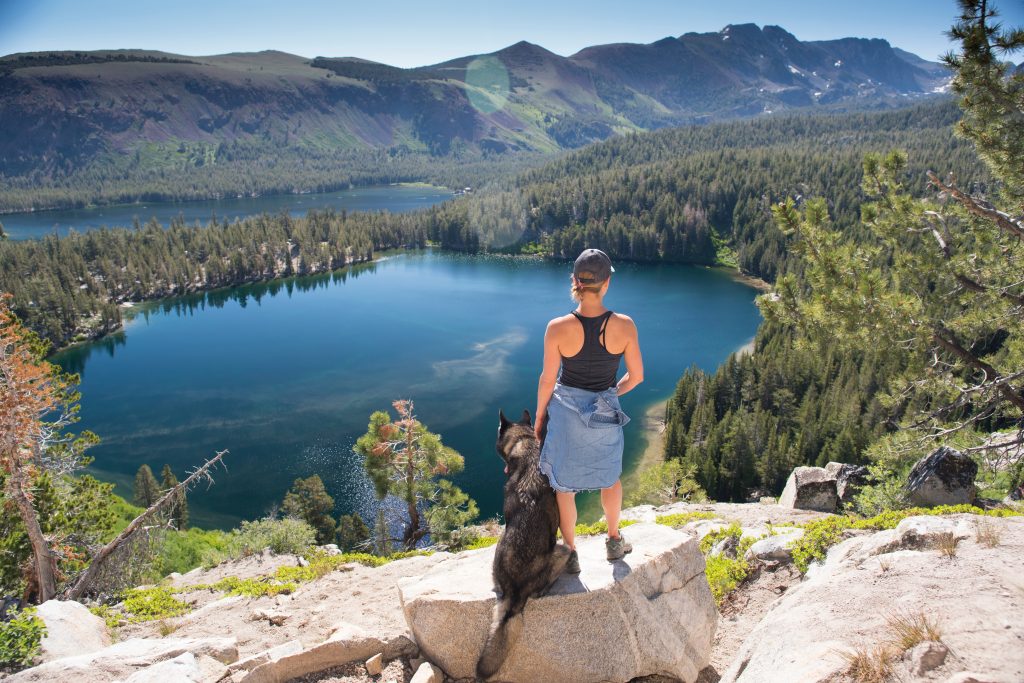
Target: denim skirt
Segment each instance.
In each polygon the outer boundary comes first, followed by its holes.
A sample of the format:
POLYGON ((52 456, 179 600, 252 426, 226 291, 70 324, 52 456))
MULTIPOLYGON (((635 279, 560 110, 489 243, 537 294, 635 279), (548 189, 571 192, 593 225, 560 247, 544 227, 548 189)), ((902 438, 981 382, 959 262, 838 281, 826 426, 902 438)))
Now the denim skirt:
POLYGON ((540 468, 556 491, 569 492, 604 489, 613 485, 621 477, 624 440, 622 427, 631 420, 621 409, 615 386, 599 393, 568 386, 557 383, 548 407, 547 430, 540 457, 540 468))

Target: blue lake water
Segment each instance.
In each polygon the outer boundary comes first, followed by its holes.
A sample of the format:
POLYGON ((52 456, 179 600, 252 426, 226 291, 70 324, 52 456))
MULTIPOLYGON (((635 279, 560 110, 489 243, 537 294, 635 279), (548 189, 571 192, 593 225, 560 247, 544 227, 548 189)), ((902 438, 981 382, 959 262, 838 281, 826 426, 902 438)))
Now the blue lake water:
MULTIPOLYGON (((130 497, 133 475, 144 461, 156 472, 167 462, 179 475, 220 449, 228 449, 227 468, 208 491, 202 486, 189 497, 194 525, 227 528, 262 515, 279 502, 295 478, 320 474, 340 513, 360 511, 372 522, 374 494, 352 449, 374 410, 389 409, 394 399, 411 398, 422 421, 465 457, 466 467, 455 481, 479 503, 483 518, 500 512, 504 474, 494 448, 498 408, 513 416, 534 408, 546 321, 575 307, 568 294, 570 263, 527 258, 459 255, 429 251, 404 253, 338 273, 228 289, 136 307, 123 333, 57 354, 56 363, 82 374, 81 424, 102 436, 90 470, 101 479, 117 482, 119 493, 130 497)), ((644 411, 670 394, 683 371, 693 363, 710 371, 753 336, 762 318, 754 303, 755 291, 720 271, 699 267, 619 263, 605 304, 632 316, 638 325, 646 382, 622 398, 623 409, 635 419, 626 429, 626 467, 636 462, 645 444, 641 425, 644 411)), ((598 512, 592 495, 582 506, 594 518, 598 512)))
POLYGON ((444 188, 424 185, 384 185, 363 187, 326 193, 273 195, 179 202, 153 202, 82 209, 52 210, 6 214, 0 214, 0 222, 11 239, 35 239, 50 234, 66 235, 73 229, 80 232, 106 227, 131 227, 136 220, 143 224, 155 217, 165 228, 173 218, 180 217, 189 225, 199 222, 204 225, 215 215, 219 221, 232 221, 253 215, 286 211, 294 216, 304 215, 311 209, 333 208, 340 211, 369 211, 386 210, 395 213, 428 207, 452 197, 452 192, 444 188))

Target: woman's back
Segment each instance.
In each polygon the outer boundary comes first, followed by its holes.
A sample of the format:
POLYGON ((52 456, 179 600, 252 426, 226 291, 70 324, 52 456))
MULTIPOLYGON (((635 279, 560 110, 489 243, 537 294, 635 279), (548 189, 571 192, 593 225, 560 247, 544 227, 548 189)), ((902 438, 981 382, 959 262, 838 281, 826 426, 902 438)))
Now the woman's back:
POLYGON ((600 315, 591 317, 584 316, 577 312, 572 314, 580 325, 583 337, 579 350, 570 356, 563 355, 559 381, 562 385, 593 391, 603 391, 615 385, 622 353, 613 353, 607 349, 609 320, 614 315, 612 311, 607 311, 600 315))

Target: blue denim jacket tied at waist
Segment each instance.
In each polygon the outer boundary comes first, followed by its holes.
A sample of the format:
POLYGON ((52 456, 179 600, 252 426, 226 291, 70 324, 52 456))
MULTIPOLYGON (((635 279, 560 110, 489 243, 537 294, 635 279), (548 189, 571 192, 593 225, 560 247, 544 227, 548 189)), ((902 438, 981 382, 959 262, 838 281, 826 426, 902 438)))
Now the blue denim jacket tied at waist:
POLYGON ((616 387, 597 392, 556 384, 548 409, 547 432, 540 459, 540 468, 557 491, 570 492, 608 488, 621 476, 624 439, 622 429, 631 419, 621 410, 616 387))

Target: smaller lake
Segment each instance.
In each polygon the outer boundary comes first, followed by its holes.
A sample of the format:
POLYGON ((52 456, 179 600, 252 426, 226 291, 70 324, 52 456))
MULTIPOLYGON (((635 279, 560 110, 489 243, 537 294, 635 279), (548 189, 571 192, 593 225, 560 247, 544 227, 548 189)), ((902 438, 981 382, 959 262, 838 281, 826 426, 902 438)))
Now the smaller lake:
POLYGON ((107 227, 131 227, 136 219, 143 224, 155 217, 165 228, 173 218, 180 217, 189 225, 199 222, 204 225, 215 215, 219 221, 232 221, 264 213, 274 214, 286 211, 293 216, 302 216, 312 209, 330 208, 349 211, 371 211, 386 210, 393 213, 406 212, 431 206, 452 197, 452 192, 445 188, 419 184, 397 184, 393 185, 369 186, 326 193, 270 195, 255 197, 240 197, 182 202, 151 202, 80 209, 56 210, 0 214, 0 222, 12 240, 37 239, 49 234, 67 235, 72 229, 81 232, 107 227))

